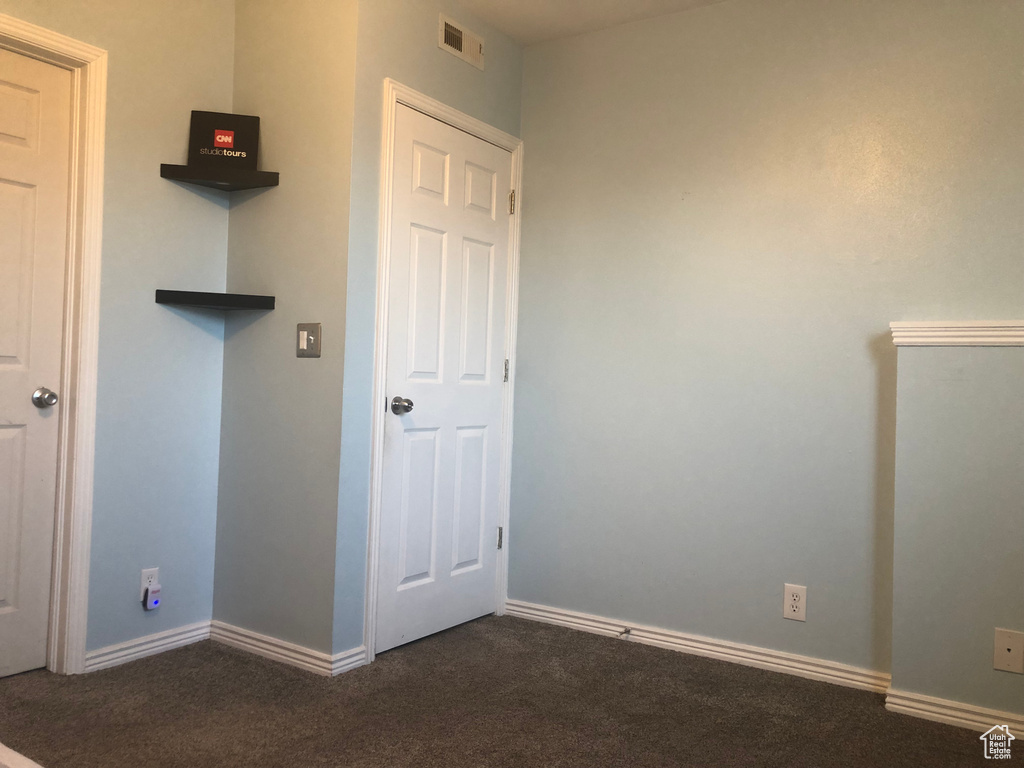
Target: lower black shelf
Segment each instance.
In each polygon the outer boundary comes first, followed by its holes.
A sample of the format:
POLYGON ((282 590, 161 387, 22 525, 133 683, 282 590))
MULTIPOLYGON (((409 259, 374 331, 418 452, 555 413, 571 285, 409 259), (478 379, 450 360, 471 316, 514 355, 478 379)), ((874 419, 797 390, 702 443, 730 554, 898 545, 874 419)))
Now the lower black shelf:
POLYGON ((200 292, 156 289, 155 303, 212 309, 227 310, 273 310, 275 306, 275 296, 269 296, 226 293, 200 292))
POLYGON ((161 176, 167 179, 228 191, 233 191, 274 186, 279 184, 279 172, 232 168, 187 166, 166 164, 161 164, 161 176))

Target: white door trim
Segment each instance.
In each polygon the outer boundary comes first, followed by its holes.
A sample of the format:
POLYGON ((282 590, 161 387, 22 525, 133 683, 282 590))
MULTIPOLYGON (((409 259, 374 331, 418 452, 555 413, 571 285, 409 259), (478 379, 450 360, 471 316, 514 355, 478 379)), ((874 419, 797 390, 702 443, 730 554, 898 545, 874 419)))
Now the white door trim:
POLYGON ((0 13, 0 47, 69 70, 72 84, 72 143, 70 159, 68 234, 61 382, 62 405, 59 438, 54 543, 47 668, 66 675, 85 671, 89 556, 91 532, 95 430, 102 217, 107 51, 0 13))
POLYGON ((512 420, 515 367, 512 357, 515 350, 519 272, 520 194, 523 141, 390 79, 385 79, 381 162, 374 376, 372 411, 372 449, 366 593, 364 611, 364 641, 367 663, 374 661, 375 649, 385 416, 387 343, 390 266, 387 256, 390 252, 392 213, 391 208, 395 126, 398 105, 402 104, 512 153, 512 187, 516 192, 516 203, 510 229, 505 357, 511 360, 509 380, 503 391, 501 463, 499 473, 499 524, 504 528, 504 547, 498 551, 495 603, 498 614, 503 614, 507 588, 507 553, 508 549, 512 420))

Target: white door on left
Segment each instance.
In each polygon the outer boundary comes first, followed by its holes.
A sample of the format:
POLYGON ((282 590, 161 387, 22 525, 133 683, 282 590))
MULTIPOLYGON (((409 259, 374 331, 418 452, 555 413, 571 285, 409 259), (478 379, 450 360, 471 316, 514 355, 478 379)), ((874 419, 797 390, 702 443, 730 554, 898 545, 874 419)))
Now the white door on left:
POLYGON ((70 154, 71 80, 69 71, 0 49, 0 676, 45 666, 51 579, 60 403, 48 406, 41 396, 34 405, 33 392, 46 388, 60 395, 70 154))

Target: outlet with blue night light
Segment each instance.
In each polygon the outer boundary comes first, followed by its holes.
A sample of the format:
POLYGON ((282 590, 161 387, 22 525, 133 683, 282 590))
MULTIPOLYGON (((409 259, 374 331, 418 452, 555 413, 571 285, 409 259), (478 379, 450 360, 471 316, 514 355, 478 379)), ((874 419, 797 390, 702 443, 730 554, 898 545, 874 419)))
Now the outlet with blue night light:
POLYGON ((157 583, 153 583, 144 591, 143 605, 146 611, 156 610, 160 606, 161 586, 157 583))

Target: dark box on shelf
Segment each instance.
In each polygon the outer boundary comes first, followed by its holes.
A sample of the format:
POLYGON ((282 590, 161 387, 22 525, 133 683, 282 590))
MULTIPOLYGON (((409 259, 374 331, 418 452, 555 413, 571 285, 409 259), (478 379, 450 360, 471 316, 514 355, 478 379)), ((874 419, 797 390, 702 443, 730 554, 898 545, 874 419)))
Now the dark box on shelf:
POLYGON ((259 140, 259 117, 193 110, 191 116, 188 162, 188 166, 224 167, 256 170, 259 140))

